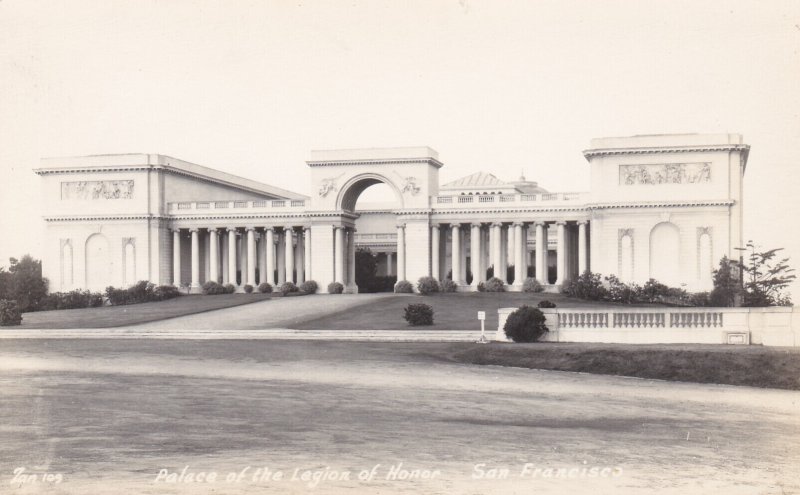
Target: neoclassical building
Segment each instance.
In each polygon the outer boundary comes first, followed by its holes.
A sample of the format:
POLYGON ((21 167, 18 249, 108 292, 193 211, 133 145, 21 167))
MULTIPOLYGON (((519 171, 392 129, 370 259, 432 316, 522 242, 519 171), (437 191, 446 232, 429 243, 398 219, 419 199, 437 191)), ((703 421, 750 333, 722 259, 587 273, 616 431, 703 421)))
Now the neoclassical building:
POLYGON ((315 279, 324 293, 329 282, 338 281, 355 293, 355 251, 364 246, 379 254, 381 271, 414 282, 423 275, 453 279, 463 291, 475 290, 490 268, 514 290, 519 290, 526 275, 554 288, 587 269, 641 283, 651 278, 692 291, 710 289, 712 269, 723 255, 735 256, 742 243, 742 189, 749 148, 738 134, 686 134, 594 139, 584 153, 592 179, 589 192, 551 192, 528 180, 504 181, 484 171, 441 185, 438 174, 443 165, 436 151, 427 147, 314 151, 307 163, 311 173, 310 195, 299 194, 163 155, 129 154, 43 159, 36 173, 41 177, 45 230, 43 269, 53 291, 129 285, 139 280, 196 288, 209 279, 240 286, 315 279), (372 185, 384 183, 391 192, 384 203, 357 206, 359 196, 372 185))

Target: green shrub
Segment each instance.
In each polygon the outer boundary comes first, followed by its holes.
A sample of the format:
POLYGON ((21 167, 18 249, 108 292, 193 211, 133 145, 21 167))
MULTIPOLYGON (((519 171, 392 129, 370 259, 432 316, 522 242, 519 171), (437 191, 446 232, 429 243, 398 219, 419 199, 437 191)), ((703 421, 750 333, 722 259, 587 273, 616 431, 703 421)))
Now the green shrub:
POLYGON ((234 284, 228 283, 223 286, 226 294, 232 294, 236 292, 236 288, 234 284))
POLYGON ((537 305, 538 308, 556 308, 556 304, 548 300, 541 300, 537 305))
POLYGON ((0 326, 16 326, 21 324, 22 320, 22 315, 16 302, 17 301, 1 299, 0 302, 0 326))
POLYGON ((528 277, 523 282, 523 292, 528 293, 536 293, 543 292, 544 288, 539 282, 539 281, 534 278, 528 277))
POLYGON ((279 290, 281 294, 285 296, 286 295, 290 293, 294 293, 299 292, 299 288, 292 282, 290 281, 286 281, 280 286, 279 290))
POLYGON ((318 285, 316 281, 312 280, 305 280, 300 286, 300 290, 308 294, 315 294, 318 290, 318 285))
POLYGON ((225 294, 226 292, 225 286, 222 285, 214 281, 207 281, 202 285, 201 290, 204 295, 216 295, 225 294))
POLYGON ((6 299, 16 301, 16 306, 21 313, 37 310, 47 296, 48 282, 42 275, 41 261, 33 259, 30 255, 25 255, 20 259, 10 258, 8 275, 1 278, 9 285, 4 289, 6 299))
POLYGON ((536 342, 549 330, 545 324, 545 316, 540 309, 527 306, 523 306, 510 314, 504 326, 504 331, 507 337, 516 342, 536 342))
POLYGON ((246 284, 243 289, 244 289, 244 292, 249 294, 253 292, 254 288, 252 285, 248 284, 246 284))
POLYGON ((258 287, 258 291, 261 293, 272 293, 273 289, 272 285, 268 283, 264 282, 261 282, 258 287))
POLYGON ((424 295, 428 295, 434 293, 438 293, 440 290, 440 286, 438 281, 433 277, 428 276, 424 276, 419 279, 417 284, 417 288, 420 294, 424 295))
POLYGON ((409 281, 405 280, 401 280, 396 283, 394 290, 395 293, 413 293, 413 286, 409 281))
POLYGON ((344 286, 341 283, 337 282, 332 282, 328 285, 327 290, 328 288, 328 293, 333 294, 342 294, 344 290, 344 286))
POLYGON ((502 280, 496 277, 492 277, 485 282, 485 292, 505 292, 505 286, 502 280))
POLYGON ((699 292, 689 295, 689 303, 691 306, 702 307, 716 306, 717 305, 712 303, 713 300, 710 292, 699 292))
POLYGON ((153 292, 153 296, 155 300, 160 301, 176 298, 180 296, 180 292, 178 288, 172 285, 160 285, 155 288, 153 292))
POLYGON ((606 300, 617 303, 630 304, 634 303, 640 300, 641 287, 636 284, 626 284, 621 281, 614 275, 610 275, 604 278, 608 285, 607 292, 607 296, 606 300))
POLYGON ((103 305, 103 296, 101 293, 78 289, 68 292, 57 292, 49 294, 42 300, 37 310, 56 310, 98 307, 103 305))
POLYGON ((453 280, 449 279, 446 279, 442 282, 441 287, 441 291, 445 293, 453 293, 457 291, 457 285, 453 280))
POLYGON ((432 307, 423 303, 418 303, 416 304, 409 304, 404 310, 404 319, 412 326, 433 325, 433 317, 434 313, 432 307))
POLYGON ((585 299, 595 301, 599 301, 607 299, 608 295, 608 291, 603 284, 602 277, 599 273, 593 273, 587 269, 576 279, 567 281, 561 288, 561 293, 569 297, 585 299))

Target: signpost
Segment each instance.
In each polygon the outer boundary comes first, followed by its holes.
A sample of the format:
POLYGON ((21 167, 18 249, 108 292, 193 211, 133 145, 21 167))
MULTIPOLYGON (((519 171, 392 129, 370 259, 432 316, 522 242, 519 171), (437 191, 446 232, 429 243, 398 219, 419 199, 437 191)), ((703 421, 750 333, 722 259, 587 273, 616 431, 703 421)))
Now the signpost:
POLYGON ((485 311, 479 311, 478 314, 478 319, 481 323, 481 336, 477 343, 481 343, 484 344, 488 343, 488 341, 485 336, 485 318, 486 316, 485 311))

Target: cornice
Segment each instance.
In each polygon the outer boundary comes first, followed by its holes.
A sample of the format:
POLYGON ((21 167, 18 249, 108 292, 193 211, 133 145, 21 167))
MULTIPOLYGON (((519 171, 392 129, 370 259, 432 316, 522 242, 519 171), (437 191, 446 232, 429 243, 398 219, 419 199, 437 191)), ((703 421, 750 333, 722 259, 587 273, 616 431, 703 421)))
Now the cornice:
POLYGON ((690 200, 682 201, 667 200, 663 201, 641 202, 628 202, 624 203, 618 202, 594 203, 586 206, 587 210, 613 209, 632 208, 653 208, 676 207, 693 207, 716 206, 723 206, 727 207, 735 204, 735 200, 690 200))
POLYGON ((421 163, 425 164, 429 164, 438 168, 442 167, 444 163, 432 158, 409 158, 407 159, 370 159, 348 160, 336 160, 314 161, 308 161, 306 162, 309 167, 335 166, 350 165, 392 165, 417 164, 421 163))
POLYGON ((472 214, 501 214, 551 212, 579 212, 588 210, 587 205, 577 205, 575 206, 568 206, 558 207, 554 206, 548 207, 541 207, 537 208, 533 207, 482 209, 475 208, 469 209, 433 209, 432 214, 437 215, 451 215, 472 214))
POLYGON ((582 152, 585 158, 598 156, 621 155, 654 154, 671 153, 702 152, 733 151, 742 151, 749 154, 750 146, 745 144, 724 144, 722 145, 679 146, 650 147, 630 148, 587 149, 582 152))
POLYGON ((126 220, 155 220, 168 221, 172 218, 168 216, 144 214, 119 214, 117 215, 72 215, 50 216, 44 216, 43 219, 47 222, 58 222, 81 221, 103 221, 126 220))

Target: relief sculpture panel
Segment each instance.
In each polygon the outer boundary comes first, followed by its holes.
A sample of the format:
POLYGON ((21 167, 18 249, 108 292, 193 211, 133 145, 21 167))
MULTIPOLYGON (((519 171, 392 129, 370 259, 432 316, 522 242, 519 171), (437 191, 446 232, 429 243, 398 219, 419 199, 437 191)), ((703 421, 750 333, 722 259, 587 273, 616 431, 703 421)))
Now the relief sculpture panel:
POLYGON ((650 185, 673 184, 692 184, 710 182, 711 178, 711 170, 710 163, 680 163, 676 164, 619 165, 619 185, 650 185))
POLYGON ((131 199, 133 194, 134 186, 134 180, 109 180, 105 181, 83 181, 61 182, 61 199, 78 200, 119 199, 131 199))

